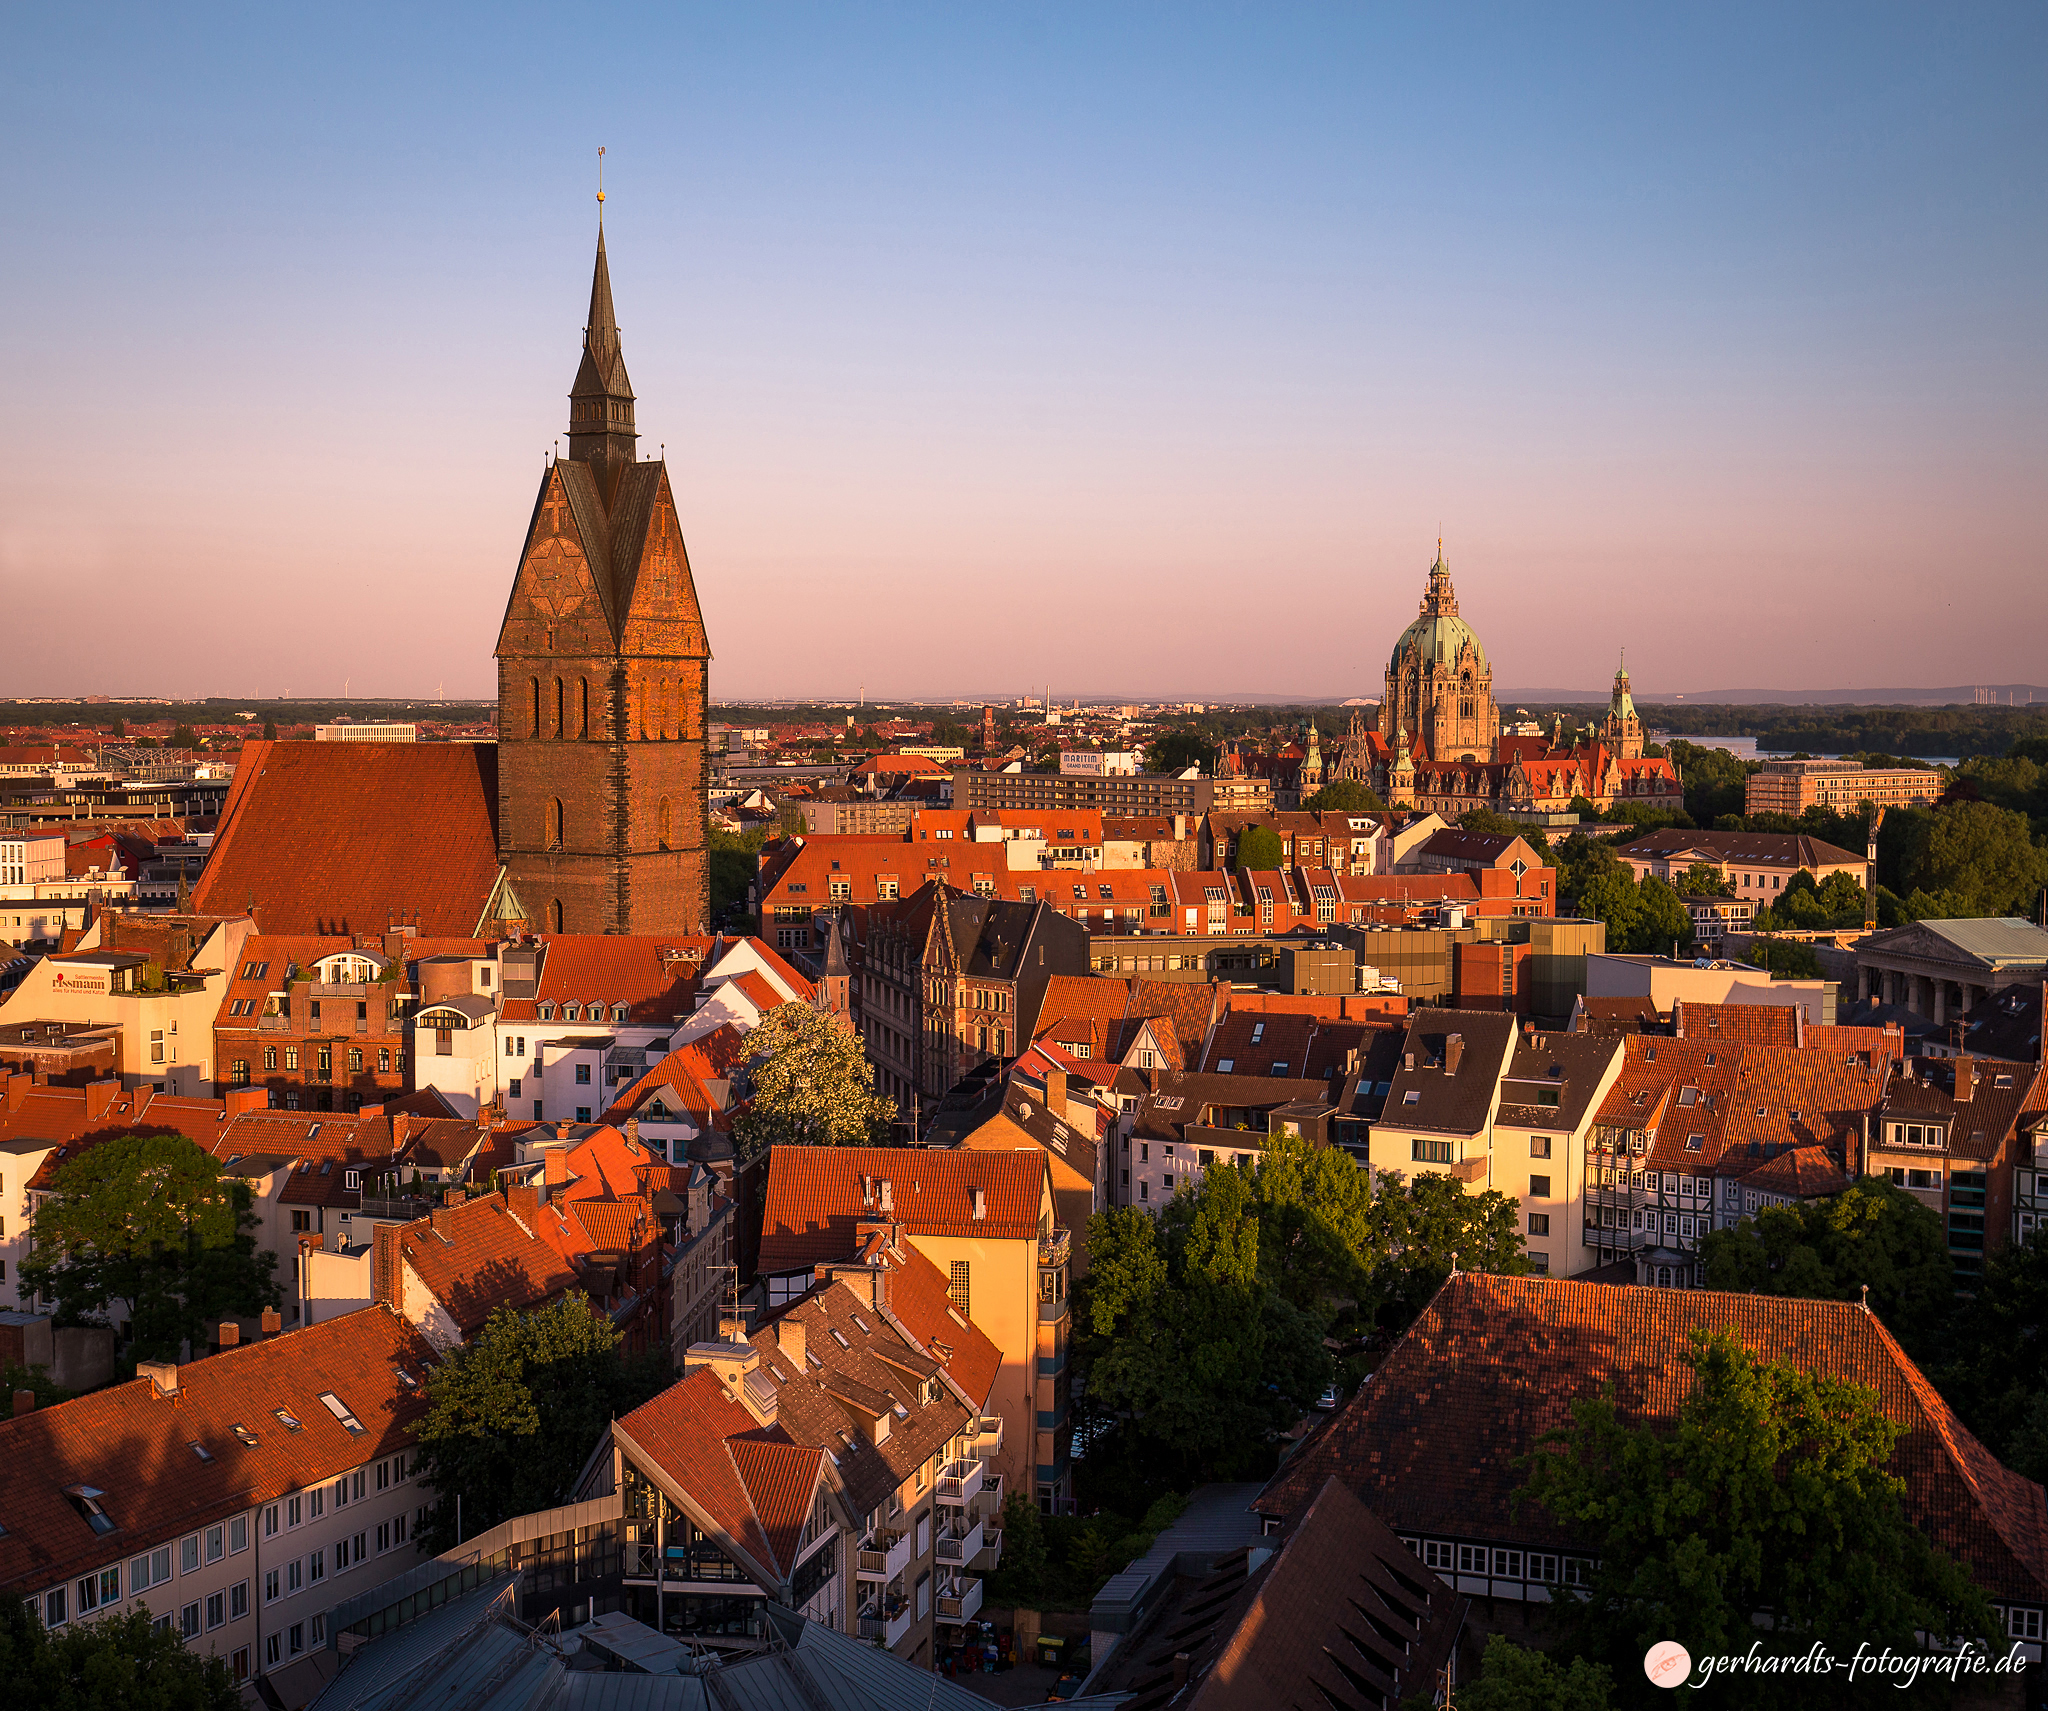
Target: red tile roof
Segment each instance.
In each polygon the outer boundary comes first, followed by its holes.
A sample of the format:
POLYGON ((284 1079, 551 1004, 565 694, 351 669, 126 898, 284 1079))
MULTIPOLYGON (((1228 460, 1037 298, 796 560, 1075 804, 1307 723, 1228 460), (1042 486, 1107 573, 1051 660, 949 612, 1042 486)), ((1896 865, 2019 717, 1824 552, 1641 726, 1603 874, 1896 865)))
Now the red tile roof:
POLYGON ((258 742, 247 744, 222 813, 211 856, 194 892, 193 910, 203 913, 253 909, 260 929, 272 933, 382 932, 393 921, 412 921, 424 935, 459 936, 480 933, 500 875, 495 833, 497 760, 494 744, 258 742))
POLYGON ((500 998, 499 1013, 501 1021, 531 1022, 537 1020, 536 1003, 603 1005, 608 1018, 613 1005, 627 1003, 627 1020, 636 1025, 665 1025, 686 1017, 693 1007, 699 971, 716 941, 704 936, 668 935, 556 935, 541 938, 545 949, 535 998, 500 998))
POLYGON ((1049 1165, 1042 1151, 992 1151, 907 1148, 778 1146, 772 1149, 758 1264, 763 1273, 794 1271, 828 1260, 850 1258, 857 1246, 856 1225, 865 1220, 894 1220, 912 1234, 972 1236, 994 1241, 1035 1239, 1049 1195, 1049 1165), (889 1184, 891 1208, 881 1209, 879 1188, 864 1196, 863 1181, 889 1184), (979 1186, 985 1195, 985 1217, 973 1219, 971 1190, 979 1186))
POLYGON ((743 1036, 730 1023, 668 1053, 616 1099, 605 1115, 607 1122, 622 1122, 626 1117, 644 1111, 661 1094, 664 1107, 688 1112, 701 1125, 729 1127, 730 1114, 719 1108, 707 1086, 713 1080, 728 1080, 747 1055, 743 1036))
POLYGON ((1676 1037, 1736 1045, 1751 1044, 1791 1047, 1801 1043, 1803 1012, 1796 1003, 1768 1004, 1708 1003, 1674 999, 1670 1021, 1676 1037))
POLYGON ((413 1327, 381 1309, 370 1308, 180 1366, 176 1401, 157 1397, 152 1380, 143 1377, 0 1423, 0 1462, 8 1468, 0 1503, 0 1587, 22 1593, 134 1554, 192 1529, 357 1467, 410 1443, 425 1406, 424 1390, 405 1386, 395 1367, 422 1381, 434 1356, 413 1327), (96 1536, 62 1494, 74 1483, 98 1487, 116 1532, 96 1536), (322 1391, 335 1393, 365 1429, 352 1435, 319 1400, 322 1391), (257 1439, 252 1448, 234 1435, 233 1425, 244 1425, 257 1439), (275 1416, 281 1407, 299 1424, 294 1432, 275 1416), (203 1444, 212 1459, 203 1461, 190 1445, 203 1444))
POLYGON ((569 1254, 592 1245, 565 1231, 559 1208, 542 1208, 537 1227, 530 1234, 508 1210, 503 1198, 495 1195, 474 1199, 403 1227, 398 1234, 401 1255, 467 1338, 482 1326, 496 1307, 527 1308, 546 1302, 581 1284, 569 1254))
POLYGON ((1621 1423, 1672 1421, 1695 1380, 1678 1358, 1692 1329, 1728 1329, 1753 1354, 1862 1383, 1876 1391, 1885 1415, 1905 1428, 1889 1465, 1904 1480, 1907 1514, 1937 1542, 1957 1555, 1991 1597, 2048 1600, 2048 1492, 2004 1467, 1964 1427, 1875 1316, 1847 1303, 1468 1274, 1450 1279, 1350 1405, 1279 1473, 1256 1503, 1267 1514, 1299 1513, 1330 1476, 1340 1478, 1399 1533, 1525 1540, 1529 1543, 1587 1550, 1590 1544, 1538 1507, 1511 1514, 1510 1499, 1525 1477, 1517 1463, 1547 1430, 1570 1425, 1570 1407, 1612 1385, 1621 1423))
POLYGON ((147 1086, 124 1092, 108 1081, 88 1087, 31 1087, 26 1072, 3 1080, 10 1096, 0 1108, 0 1148, 17 1154, 47 1146, 53 1149, 26 1187, 34 1192, 51 1188, 56 1172, 96 1144, 123 1135, 180 1134, 211 1151, 227 1123, 223 1103, 156 1094, 147 1086))
POLYGON ((1822 1198, 1845 1191, 1850 1185, 1850 1179, 1820 1146, 1791 1148, 1739 1178, 1745 1189, 1801 1200, 1822 1198))
POLYGON ((950 1376, 974 1406, 985 1409, 1002 1362, 1002 1353, 986 1334, 958 1311, 950 1299, 946 1278, 927 1256, 906 1241, 892 1251, 889 1308, 901 1327, 944 1364, 950 1376))
POLYGON ((688 1496, 775 1581, 786 1579, 795 1559, 795 1546, 823 1464, 823 1450, 798 1446, 781 1427, 760 1427, 745 1407, 730 1396, 715 1371, 702 1366, 614 1424, 614 1430, 638 1466, 651 1473, 657 1470, 688 1496), (804 1504, 791 1527, 792 1510, 799 1490, 804 1504))

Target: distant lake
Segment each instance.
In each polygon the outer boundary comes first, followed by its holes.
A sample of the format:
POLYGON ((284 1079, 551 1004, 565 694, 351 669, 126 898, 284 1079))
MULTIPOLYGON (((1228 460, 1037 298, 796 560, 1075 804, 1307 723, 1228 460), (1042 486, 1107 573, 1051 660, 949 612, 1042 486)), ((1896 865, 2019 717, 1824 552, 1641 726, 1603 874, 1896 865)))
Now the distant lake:
MULTIPOLYGON (((1795 752, 1793 748, 1760 751, 1757 738, 1718 735, 1696 736, 1679 733, 1657 733, 1654 740, 1661 742, 1684 741, 1702 748, 1724 750, 1734 757, 1746 761, 1758 761, 1795 752)), ((1910 757, 1933 765, 1953 768, 1962 764, 1958 757, 1910 757)), ((1839 752, 1806 750, 1814 758, 1834 760, 1844 758, 1839 752)))

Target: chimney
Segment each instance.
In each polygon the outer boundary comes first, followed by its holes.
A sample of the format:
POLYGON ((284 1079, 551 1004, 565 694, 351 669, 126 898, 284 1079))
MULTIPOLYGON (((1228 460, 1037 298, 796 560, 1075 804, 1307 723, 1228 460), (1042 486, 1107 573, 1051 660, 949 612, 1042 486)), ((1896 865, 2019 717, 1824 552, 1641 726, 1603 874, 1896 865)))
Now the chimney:
POLYGON ((805 1370, 806 1344, 806 1332, 803 1323, 791 1315, 787 1315, 776 1321, 775 1328, 776 1345, 791 1359, 800 1374, 805 1370))
POLYGON ((176 1363, 171 1361, 142 1361, 137 1363, 137 1376, 152 1381, 154 1396, 175 1397, 179 1389, 179 1372, 176 1363))
POLYGON ((444 1205, 433 1208, 431 1212, 431 1221, 434 1232, 445 1243, 452 1245, 453 1239, 453 1205, 444 1205))
POLYGON ((18 1418, 33 1412, 36 1402, 34 1390, 16 1389, 13 1393, 13 1416, 18 1418))
POLYGON ((1975 1075, 1973 1059, 1966 1055, 1960 1055, 1955 1061, 1953 1099, 1956 1104, 1969 1103, 1973 1099, 1975 1075))
POLYGON ((266 1110, 269 1105, 269 1090, 263 1086, 230 1087, 224 1094, 224 1115, 232 1117, 254 1111, 266 1110))
POLYGON ((886 1213, 893 1211, 893 1193, 891 1179, 882 1178, 877 1180, 878 1207, 881 1211, 886 1213))
POLYGON ((1794 1019, 1795 1047, 1804 1047, 1805 1017, 1805 1013, 1803 1005, 1794 1005, 1793 1009, 1794 1019))
POLYGON ((85 1113, 88 1121, 98 1121, 108 1113, 120 1089, 118 1080, 109 1079, 89 1083, 85 1089, 85 1113))
POLYGON ((537 1226, 542 1188, 535 1183, 508 1187, 504 1193, 508 1210, 532 1231, 537 1226))
POLYGON ((282 1330, 282 1318, 280 1310, 275 1308, 264 1308, 261 1317, 261 1336, 266 1340, 280 1335, 282 1330))
POLYGON ((216 1337, 216 1346, 223 1350, 238 1346, 240 1339, 240 1326, 235 1320, 224 1319, 218 1322, 216 1337))
POLYGON ((974 1220, 986 1220, 986 1197, 984 1187, 974 1186, 970 1189, 971 1205, 971 1215, 974 1220))
POLYGON ((1673 1038, 1685 1039, 1684 1007, 1682 998, 1674 997, 1672 1005, 1673 1038))
POLYGON ((6 1107, 10 1112, 19 1110, 34 1085, 33 1072, 11 1073, 6 1078, 6 1107))
POLYGON ((1068 1100, 1068 1078, 1064 1069, 1055 1068, 1045 1071, 1045 1101, 1049 1115, 1062 1119, 1066 1116, 1068 1100))
POLYGON ((401 1305, 401 1274, 402 1252, 400 1235, 401 1225, 379 1222, 373 1225, 373 1266, 372 1281, 374 1298, 377 1303, 396 1311, 401 1305))
POLYGON ((1444 1051, 1444 1069, 1446 1077, 1454 1077, 1458 1070, 1464 1051, 1464 1042, 1461 1034, 1454 1033, 1447 1036, 1444 1051))
POLYGON ((1176 1691, 1186 1686, 1189 1678, 1192 1655, 1184 1650, 1174 1653, 1172 1660, 1172 1686, 1176 1691))
POLYGON ((627 1118, 624 1128, 624 1134, 629 1151, 636 1151, 640 1149, 639 1120, 636 1114, 627 1118))

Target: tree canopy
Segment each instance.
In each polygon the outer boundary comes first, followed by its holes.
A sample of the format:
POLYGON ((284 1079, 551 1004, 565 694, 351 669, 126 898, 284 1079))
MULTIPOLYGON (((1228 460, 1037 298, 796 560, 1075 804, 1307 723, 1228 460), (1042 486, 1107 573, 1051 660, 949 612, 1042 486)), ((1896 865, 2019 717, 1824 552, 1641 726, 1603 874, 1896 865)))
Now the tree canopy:
POLYGON ((1283 865, 1284 857, 1281 841, 1276 833, 1266 826, 1254 825, 1245 828, 1238 836, 1234 857, 1234 866, 1241 871, 1270 871, 1279 869, 1283 865))
POLYGON ((428 1411, 418 1431, 421 1464, 439 1497, 424 1547, 439 1552, 456 1543, 456 1498, 462 1497, 462 1533, 467 1538, 516 1516, 562 1504, 608 1422, 658 1393, 673 1378, 665 1348, 631 1359, 620 1358, 618 1330, 578 1290, 555 1302, 527 1311, 496 1309, 475 1341, 454 1351, 427 1379, 428 1411))
MULTIPOLYGON (((1517 1512, 1540 1507, 1597 1557, 1590 1587, 1553 1605, 1573 1654, 1635 1680, 1650 1644, 1675 1638, 1697 1658, 1760 1649, 1766 1654, 1798 1655, 1818 1641, 1845 1658, 1862 1642, 1913 1655, 1996 1634, 1991 1608, 1963 1568, 1932 1545, 1905 1515, 1902 1483, 1885 1469, 1903 1427, 1886 1417, 1877 1394, 1861 1385, 1753 1357, 1727 1332, 1694 1332, 1684 1358, 1696 1381, 1671 1427, 1623 1424, 1611 1394, 1574 1403, 1571 1425, 1546 1434, 1522 1464, 1527 1480, 1516 1496, 1517 1512), (1772 1627, 1755 1626, 1757 1612, 1770 1612, 1772 1627)), ((1718 1679, 1699 1694, 1702 1704, 1765 1708, 1812 1705, 1815 1685, 1807 1678, 1752 1675, 1718 1679)), ((1889 1678, 1860 1691, 1838 1678, 1828 1689, 1829 1704, 1898 1704, 1905 1698, 1889 1678)))
POLYGON ((1197 732, 1184 729, 1162 731, 1144 749, 1144 765, 1149 772, 1179 772, 1193 765, 1211 773, 1218 750, 1197 732))
POLYGON ((2043 887, 2048 885, 2048 850, 2035 840, 2027 816, 1989 802, 1962 802, 1889 814, 1879 836, 1879 871, 1889 888, 1900 896, 1910 919, 2013 916, 2031 917, 2043 887))
POLYGON ((28 1601, 12 1596, 0 1600, 0 1703, 43 1711, 241 1711, 242 1697, 223 1657, 188 1649, 171 1627, 155 1628, 151 1611, 142 1608, 96 1621, 74 1621, 53 1632, 46 1630, 28 1601))
POLYGON ((2037 1482, 2048 1483, 2048 1331, 2048 1230, 2035 1230, 2025 1243, 2008 1243, 1989 1256, 1975 1294, 1962 1305, 1944 1342, 1945 1359, 1935 1373, 1941 1389, 1979 1438, 2010 1467, 2037 1482))
POLYGON ((1541 1651, 1517 1645, 1499 1632, 1488 1636, 1478 1679, 1458 1686, 1456 1700, 1459 1711, 1608 1711, 1612 1704, 1613 1674, 1604 1666, 1578 1658, 1554 1658, 1541 1651))
POLYGON ((1714 1230, 1701 1239, 1699 1250, 1708 1288, 1738 1293, 1860 1301, 1862 1286, 1869 1285, 1869 1306, 1915 1358, 1925 1360, 1935 1352, 1953 1301, 1955 1278, 1940 1214, 1882 1176, 1866 1176, 1842 1194, 1741 1218, 1732 1228, 1714 1230))
POLYGON ((1384 811, 1384 804, 1370 787, 1356 780, 1333 780, 1301 801, 1303 810, 1314 812, 1326 811, 1359 813, 1384 811))
POLYGON ((884 1140, 897 1112, 893 1101, 873 1092, 874 1067, 866 1062, 860 1040, 843 1020, 803 1004, 786 1004, 769 1013, 748 1037, 751 1095, 734 1128, 740 1155, 750 1158, 771 1145, 865 1145, 884 1140))
POLYGON ((34 1213, 32 1251, 20 1264, 22 1286, 55 1302, 59 1324, 127 1323, 135 1358, 177 1358, 188 1342, 203 1341, 203 1321, 225 1315, 252 1315, 281 1302, 273 1254, 257 1250, 249 1184, 224 1175, 220 1163, 181 1134, 121 1134, 92 1147, 57 1170, 52 1193, 34 1213))

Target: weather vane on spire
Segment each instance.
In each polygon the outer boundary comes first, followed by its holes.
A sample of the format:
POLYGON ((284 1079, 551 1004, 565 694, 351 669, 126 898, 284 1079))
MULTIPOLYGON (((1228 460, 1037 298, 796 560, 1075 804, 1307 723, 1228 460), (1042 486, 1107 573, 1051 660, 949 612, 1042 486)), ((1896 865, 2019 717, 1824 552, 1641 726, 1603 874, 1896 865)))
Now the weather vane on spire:
POLYGON ((602 184, 603 159, 606 151, 604 147, 600 146, 597 151, 598 159, 598 186, 596 194, 601 220, 605 195, 602 184))

